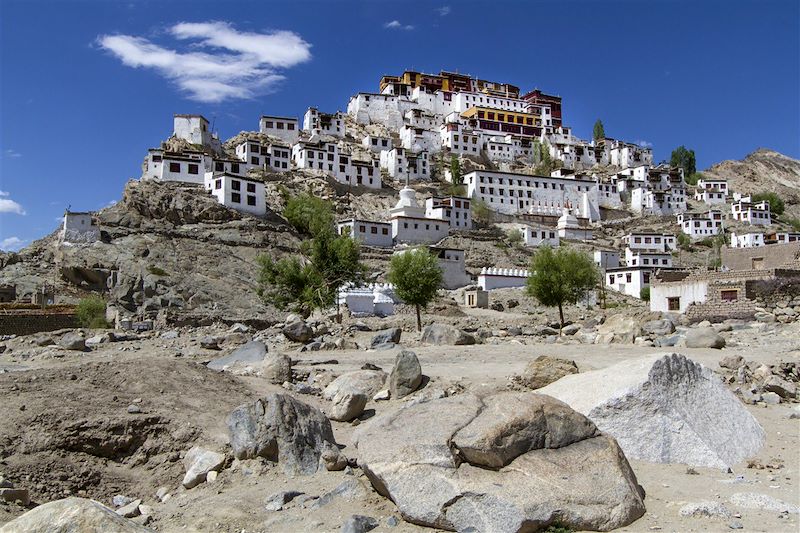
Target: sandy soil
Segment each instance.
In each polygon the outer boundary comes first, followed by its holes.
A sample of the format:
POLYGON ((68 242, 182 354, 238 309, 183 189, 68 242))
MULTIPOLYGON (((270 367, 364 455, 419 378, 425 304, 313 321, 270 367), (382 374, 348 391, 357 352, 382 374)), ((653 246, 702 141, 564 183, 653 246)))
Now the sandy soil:
MULTIPOLYGON (((178 339, 166 340, 153 337, 130 342, 110 343, 86 354, 33 346, 24 338, 13 340, 13 351, 0 356, 0 411, 0 471, 21 487, 29 489, 38 504, 70 494, 91 497, 109 505, 116 493, 141 498, 155 510, 150 526, 160 531, 286 532, 303 531, 337 531, 351 513, 365 514, 380 519, 379 531, 422 531, 419 527, 403 522, 391 529, 386 522, 390 516, 400 517, 392 503, 376 494, 356 468, 353 475, 340 472, 288 479, 278 467, 257 461, 237 462, 223 470, 216 481, 187 491, 179 486, 184 472, 179 457, 195 443, 223 451, 226 441, 224 418, 231 409, 268 391, 286 391, 257 377, 238 377, 207 370, 201 363, 221 354, 198 347, 205 330, 184 331, 178 339), (323 507, 299 497, 277 513, 264 510, 264 500, 277 491, 298 490, 309 496, 320 496, 344 482, 355 483, 355 498, 339 496, 323 507), (154 495, 159 486, 168 486, 172 497, 165 503, 158 503, 154 495), (129 414, 128 405, 140 405, 142 414, 129 414)), ((731 472, 697 468, 689 474, 685 465, 662 465, 630 461, 646 493, 647 514, 623 531, 727 531, 734 520, 747 531, 798 532, 798 515, 781 515, 777 512, 737 508, 727 501, 734 492, 759 492, 800 506, 800 420, 788 418, 797 403, 765 407, 747 406, 767 431, 767 442, 755 459, 764 469, 735 465, 731 472), (721 501, 740 516, 729 519, 683 518, 677 512, 683 504, 704 500, 721 501)), ((628 345, 582 345, 571 341, 551 343, 532 337, 505 337, 495 345, 435 347, 419 345, 417 333, 404 331, 402 342, 416 352, 429 379, 423 394, 441 388, 494 389, 507 387, 509 377, 520 372, 529 361, 542 354, 573 358, 583 371, 666 350, 628 345)), ((757 326, 727 333, 728 347, 722 350, 676 349, 713 369, 724 355, 738 354, 749 360, 772 364, 800 359, 800 327, 796 324, 765 335, 757 326)), ((333 351, 292 353, 298 371, 324 376, 357 369, 368 362, 390 371, 396 351, 333 351), (337 364, 310 364, 336 358, 337 364)), ((354 424, 333 422, 334 431, 346 454, 355 456, 350 439, 354 424)), ((13 504, 0 504, 0 525, 25 511, 13 504)), ((367 414, 386 412, 394 402, 369 402, 367 414)), ((296 395, 302 400, 324 409, 327 402, 316 396, 296 395)), ((500 314, 470 312, 474 320, 490 322, 500 314)), ((356 333, 356 340, 367 340, 371 332, 356 333)))

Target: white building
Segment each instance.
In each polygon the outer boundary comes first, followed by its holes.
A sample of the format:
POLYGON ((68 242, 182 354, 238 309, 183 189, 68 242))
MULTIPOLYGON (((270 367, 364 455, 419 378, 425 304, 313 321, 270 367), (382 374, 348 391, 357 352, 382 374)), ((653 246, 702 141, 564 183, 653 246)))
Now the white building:
POLYGON ((91 243, 100 240, 100 231, 95 222, 91 212, 73 212, 66 210, 64 214, 63 225, 59 235, 59 239, 62 243, 77 244, 91 243))
POLYGON ((478 277, 478 284, 482 289, 487 291, 500 288, 519 287, 525 287, 529 275, 529 271, 524 269, 498 268, 489 268, 483 267, 478 277))
POLYGON ((452 196, 445 197, 431 197, 426 199, 425 217, 433 219, 443 219, 449 221, 450 228, 456 230, 471 230, 473 225, 470 206, 471 200, 468 198, 452 196))
POLYGON ((626 266, 624 267, 607 269, 605 275, 605 282, 606 286, 618 292, 626 294, 635 298, 641 298, 641 290, 646 287, 650 287, 650 282, 653 271, 653 267, 635 266, 626 266))
MULTIPOLYGON (((257 140, 249 140, 239 143, 235 148, 235 152, 240 161, 247 165, 247 168, 259 168, 265 170, 269 170, 283 172, 291 169, 291 149, 289 145, 280 143, 263 143, 257 140)), ((215 172, 220 171, 228 171, 228 169, 217 168, 215 159, 215 172)))
POLYGON ((202 185, 204 181, 204 174, 211 170, 212 158, 200 151, 185 151, 181 153, 169 152, 162 149, 149 149, 144 165, 142 179, 152 179, 164 181, 177 181, 202 185))
POLYGON ((542 140, 549 152, 551 157, 562 162, 563 168, 577 170, 587 169, 592 167, 597 163, 596 159, 594 146, 591 142, 583 140, 573 135, 570 128, 562 126, 554 129, 551 133, 542 133, 542 140))
POLYGON ((346 305, 351 315, 355 317, 376 316, 382 317, 394 315, 394 304, 400 302, 394 292, 394 287, 390 284, 374 283, 362 286, 355 286, 351 284, 346 284, 340 288, 338 296, 338 302, 346 305))
POLYGON ((211 131, 208 120, 201 115, 175 114, 173 121, 173 135, 177 138, 184 140, 192 144, 198 145, 211 149, 215 152, 221 152, 221 144, 217 135, 211 131))
POLYGON ((380 156, 380 167, 386 169, 389 176, 398 181, 403 181, 407 179, 413 181, 430 179, 430 165, 428 152, 423 151, 416 153, 400 147, 395 147, 387 151, 381 151, 380 156))
POLYGON ((679 223, 681 226, 681 231, 693 240, 704 239, 719 234, 723 229, 722 212, 715 210, 711 210, 700 215, 683 213, 683 216, 679 216, 679 223))
POLYGON ((465 251, 460 249, 445 248, 432 246, 429 249, 431 253, 437 257, 438 263, 442 271, 442 287, 449 290, 460 288, 470 284, 472 280, 465 270, 465 251))
POLYGON ((749 196, 731 204, 732 219, 752 225, 760 225, 767 226, 771 225, 771 215, 770 206, 768 201, 764 201, 756 203, 751 202, 749 196))
POLYGON ((256 216, 265 216, 267 211, 264 183, 259 180, 225 173, 219 174, 208 172, 205 176, 205 187, 219 202, 227 207, 256 216))
POLYGON ((333 114, 321 113, 316 107, 309 107, 305 114, 303 121, 303 130, 313 135, 316 134, 328 135, 340 138, 344 138, 346 134, 346 128, 345 117, 343 113, 339 112, 333 114))
POLYGON ((697 185, 694 197, 695 201, 701 201, 709 205, 713 205, 726 203, 728 194, 728 185, 726 180, 699 179, 697 185))
POLYGON ((516 152, 515 148, 512 142, 504 136, 488 136, 484 144, 486 153, 491 161, 510 162, 514 160, 516 152))
POLYGON ((627 247, 625 250, 625 261, 627 267, 637 267, 642 266, 646 267, 671 268, 673 265, 672 255, 670 253, 641 250, 633 250, 627 247))
POLYGON ((349 99, 347 113, 359 124, 380 123, 393 130, 398 130, 404 125, 404 113, 417 105, 411 101, 407 97, 375 93, 359 93, 349 99))
POLYGON ((516 173, 485 170, 475 170, 464 175, 464 182, 467 187, 468 196, 484 201, 491 210, 507 214, 533 213, 538 214, 561 215, 565 207, 577 209, 581 217, 595 220, 599 220, 599 211, 597 187, 594 180, 547 177, 516 173))
POLYGON ((264 115, 260 118, 259 125, 259 129, 260 133, 277 137, 291 144, 297 141, 299 134, 298 122, 297 118, 291 117, 269 116, 264 115))
POLYGON ((787 244, 791 242, 795 242, 800 241, 800 232, 777 232, 775 236, 776 243, 781 244, 787 244))
POLYGON ((588 241, 593 239, 593 232, 590 228, 581 226, 576 216, 568 208, 564 208, 562 216, 558 220, 557 225, 559 238, 566 239, 588 241))
POLYGON ((335 175, 340 163, 337 143, 323 140, 319 138, 313 138, 312 140, 304 141, 299 141, 292 146, 292 159, 296 167, 300 169, 314 170, 321 174, 335 175))
POLYGON ((620 252, 616 250, 594 250, 594 263, 603 271, 610 269, 618 268, 620 265, 620 252))
POLYGON ((599 206, 609 209, 621 209, 623 205, 616 183, 608 183, 602 182, 598 179, 597 183, 598 197, 598 202, 599 206))
POLYGON ((622 242, 629 248, 633 250, 657 251, 668 252, 677 250, 677 240, 675 235, 671 234, 644 232, 633 232, 623 237, 622 242))
POLYGON ((392 227, 392 235, 396 243, 427 244, 437 243, 449 234, 450 223, 444 219, 430 218, 425 217, 425 209, 419 206, 416 199, 416 192, 412 189, 408 187, 401 189, 399 202, 390 211, 390 216, 392 227))
POLYGON ((391 248, 393 244, 391 223, 384 222, 370 221, 359 219, 348 219, 338 223, 337 227, 339 235, 347 235, 367 246, 391 248))
POLYGON ((731 233, 730 248, 745 248, 766 246, 764 233, 747 233, 743 234, 731 233))
POLYGON ((727 180, 717 179, 699 179, 697 183, 697 188, 699 189, 720 191, 727 197, 729 190, 727 180))
POLYGON ((374 152, 378 152, 391 150, 393 146, 392 138, 388 137, 366 134, 362 141, 362 146, 374 152))
POLYGON ((479 134, 475 132, 472 128, 465 126, 458 122, 454 122, 448 121, 440 127, 440 131, 441 145, 449 149, 452 154, 461 155, 471 155, 476 156, 480 155, 482 147, 479 134))
POLYGON ((422 152, 422 151, 435 153, 441 149, 441 138, 439 132, 431 129, 426 129, 405 124, 399 131, 400 138, 402 147, 413 152, 422 152))
POLYGON ((524 244, 529 247, 537 247, 545 245, 555 248, 559 246, 560 242, 558 233, 556 229, 544 227, 534 227, 524 224, 519 226, 519 232, 521 233, 524 244))
POLYGON ((613 139, 606 138, 602 142, 607 147, 609 155, 609 164, 622 168, 622 169, 644 165, 651 166, 653 163, 652 149, 635 144, 613 139))

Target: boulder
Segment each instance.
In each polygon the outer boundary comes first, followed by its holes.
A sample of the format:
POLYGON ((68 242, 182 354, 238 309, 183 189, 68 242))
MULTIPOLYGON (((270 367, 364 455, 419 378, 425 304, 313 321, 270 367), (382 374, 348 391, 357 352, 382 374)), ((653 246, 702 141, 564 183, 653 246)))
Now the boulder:
POLYGON ((376 519, 368 516, 360 515, 351 515, 343 524, 341 528, 341 533, 366 533, 376 528, 379 524, 376 519))
POLYGON ((81 332, 68 332, 60 338, 58 343, 63 349, 78 351, 86 351, 86 343, 85 338, 81 332))
POLYGON ((327 400, 332 400, 335 395, 341 391, 349 391, 361 393, 371 397, 383 389, 389 374, 381 370, 359 370, 343 374, 331 382, 323 391, 322 396, 327 400))
POLYGON ((54 340, 48 335, 39 335, 41 336, 34 337, 33 341, 37 346, 42 347, 48 346, 56 344, 54 340))
POLYGON ((464 332, 456 327, 444 324, 432 324, 424 328, 421 339, 422 343, 437 345, 470 345, 475 344, 475 338, 471 335, 464 332))
POLYGON ((350 421, 362 414, 369 398, 365 393, 348 390, 341 390, 332 398, 332 404, 329 410, 328 416, 331 420, 340 421, 350 421))
POLYGON ((68 533, 76 532, 87 533, 153 533, 153 530, 140 525, 119 515, 112 510, 97 502, 89 499, 71 497, 42 504, 0 527, 1 533, 28 532, 68 533))
POLYGON ((314 336, 313 329, 307 324, 301 320, 295 320, 292 322, 288 323, 283 327, 282 332, 287 339, 296 342, 305 343, 311 340, 314 336))
POLYGON ((546 325, 536 325, 532 330, 532 335, 541 336, 559 335, 559 330, 546 325))
POLYGON ((800 508, 794 504, 788 503, 765 494, 752 492, 746 492, 744 493, 734 493, 730 498, 730 502, 735 506, 748 509, 756 509, 782 513, 796 514, 800 513, 800 508))
POLYGON ((693 466, 727 468, 757 453, 764 441, 765 432, 735 395, 727 389, 711 370, 679 354, 649 356, 622 362, 604 369, 567 376, 539 390, 540 394, 548 394, 563 401, 592 420, 600 430, 615 437, 628 457, 656 463, 684 463, 693 466))
POLYGON ((186 473, 182 483, 185 488, 190 489, 204 482, 208 473, 212 471, 216 471, 221 468, 225 461, 225 456, 220 453, 208 450, 195 446, 188 451, 183 459, 183 463, 186 469, 186 473))
POLYGON ((673 322, 667 319, 662 319, 658 320, 654 320, 646 322, 642 325, 642 331, 645 333, 657 336, 664 336, 672 333, 676 330, 673 322))
POLYGON ((687 330, 685 339, 687 348, 712 348, 719 349, 725 346, 725 339, 712 327, 698 327, 687 330))
POLYGON ((642 330, 636 318, 620 314, 615 314, 609 318, 602 324, 597 327, 598 336, 596 342, 602 344, 619 343, 632 344, 635 340, 635 338, 641 336, 642 330))
POLYGON ((213 360, 208 363, 207 367, 213 370, 223 371, 235 365, 238 366, 258 365, 264 358, 268 352, 267 346, 262 341, 250 341, 227 355, 213 360))
POLYGON ((25 489, 9 487, 0 488, 0 501, 11 502, 15 502, 19 501, 24 506, 28 506, 30 503, 30 498, 29 491, 25 489))
POLYGON ((565 336, 572 336, 579 332, 582 328, 579 324, 570 324, 561 329, 561 334, 565 336))
POLYGON ((234 410, 226 420, 234 456, 239 460, 261 457, 280 464, 287 474, 312 474, 320 470, 320 459, 322 452, 330 446, 336 444, 328 418, 318 409, 283 394, 271 394, 252 403, 242 405, 234 410))
POLYGON ((700 501, 702 502, 690 503, 685 505, 680 508, 679 513, 680 516, 689 517, 717 518, 730 518, 732 514, 725 505, 719 502, 709 501, 700 501))
POLYGON ((372 338, 369 347, 374 348, 378 346, 392 343, 395 344, 399 343, 402 331, 400 328, 394 327, 396 328, 390 328, 378 331, 372 338))
POLYGON ((537 389, 545 386, 567 375, 578 373, 578 368, 574 361, 543 355, 538 357, 527 365, 521 377, 520 381, 526 386, 532 389, 537 389))
POLYGON ((131 518, 141 515, 139 508, 142 502, 140 498, 132 501, 126 505, 122 506, 115 511, 117 514, 126 518, 131 518))
POLYGON ((784 399, 795 399, 797 394, 797 389, 795 384, 779 376, 773 374, 769 376, 764 380, 763 387, 766 391, 775 393, 784 399))
POLYGON ((358 463, 378 493, 393 500, 404 519, 415 524, 455 531, 517 532, 540 529, 554 522, 573 529, 607 530, 629 524, 644 514, 643 494, 629 465, 613 438, 598 435, 592 423, 560 402, 532 393, 506 393, 482 397, 469 393, 423 402, 407 404, 394 411, 369 420, 358 427, 352 436, 358 451, 358 463))
POLYGON ((220 348, 218 344, 218 339, 212 336, 207 335, 201 338, 200 343, 200 347, 205 349, 214 350, 219 350, 220 348))
POLYGON ((261 367, 261 376, 273 384, 281 384, 287 381, 291 381, 292 375, 292 361, 287 355, 280 353, 267 353, 263 359, 261 367))
POLYGON ((739 355, 731 355, 722 358, 719 362, 719 367, 731 370, 736 370, 742 366, 745 362, 744 358, 739 355))
POLYGON ((395 399, 400 399, 410 394, 419 388, 422 382, 422 373, 420 364, 415 353, 408 350, 402 350, 396 357, 394 366, 389 377, 389 388, 391 397, 395 399))

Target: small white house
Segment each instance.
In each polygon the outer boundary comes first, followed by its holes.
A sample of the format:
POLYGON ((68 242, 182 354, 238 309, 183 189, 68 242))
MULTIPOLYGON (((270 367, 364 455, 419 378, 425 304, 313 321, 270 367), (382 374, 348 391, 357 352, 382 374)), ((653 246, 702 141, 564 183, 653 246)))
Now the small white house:
POLYGON ((413 181, 430 178, 430 168, 428 152, 422 151, 417 153, 400 147, 395 147, 387 151, 380 151, 380 167, 386 169, 389 176, 396 180, 401 181, 408 179, 413 181))
POLYGON ((775 236, 776 243, 781 244, 788 244, 788 243, 800 241, 800 232, 777 232, 775 236))
POLYGON ((468 230, 472 229, 473 224, 470 207, 471 199, 464 197, 449 196, 443 197, 434 197, 426 198, 426 204, 425 217, 433 219, 441 219, 448 220, 452 229, 457 230, 468 230))
POLYGON ((201 115, 179 114, 175 114, 173 122, 173 135, 177 138, 184 140, 192 144, 199 145, 213 150, 218 153, 221 149, 221 144, 217 135, 210 130, 209 121, 201 115))
POLYGON ((478 277, 478 285, 484 290, 488 291, 499 288, 520 287, 525 287, 529 275, 529 271, 524 269, 498 268, 489 268, 483 267, 478 277))
POLYGON ((351 284, 347 284, 341 287, 339 291, 338 298, 339 303, 346 305, 351 315, 355 317, 374 316, 384 317, 394 315, 394 304, 399 301, 394 292, 394 287, 390 284, 375 283, 363 286, 354 286, 351 284))
POLYGON ((465 251, 461 249, 444 248, 432 246, 428 249, 437 257, 439 265, 442 271, 442 287, 449 290, 460 288, 470 284, 472 280, 465 270, 465 251))
POLYGON ((211 157, 196 151, 185 151, 181 153, 168 152, 162 149, 150 149, 145 161, 142 179, 151 179, 165 181, 177 181, 202 185, 204 181, 204 174, 211 168, 211 157))
POLYGON ((633 232, 623 237, 622 241, 626 246, 632 250, 644 250, 667 251, 673 251, 677 249, 677 242, 675 234, 669 234, 645 232, 633 232))
POLYGON ((303 130, 313 135, 316 134, 330 135, 338 138, 344 138, 346 134, 346 129, 345 114, 341 112, 333 114, 323 113, 314 107, 309 107, 305 114, 303 121, 303 130))
POLYGON ((572 214, 568 208, 564 208, 563 215, 559 218, 557 224, 559 238, 587 241, 592 240, 593 236, 593 231, 589 228, 585 228, 580 225, 576 216, 572 214))
POLYGON ((448 235, 450 227, 449 221, 444 219, 426 217, 424 208, 420 207, 416 199, 416 192, 412 189, 408 187, 401 189, 399 202, 390 211, 390 216, 392 227, 392 234, 395 242, 417 244, 434 244, 448 235))
POLYGON ((59 238, 62 243, 77 244, 91 243, 100 240, 100 230, 96 225, 91 212, 73 212, 66 210, 64 214, 63 225, 59 238))
POLYGON ((685 214, 679 218, 682 232, 687 235, 693 240, 704 239, 719 234, 723 228, 721 211, 712 210, 701 215, 689 214, 685 214))
POLYGON ((384 222, 370 221, 359 219, 348 219, 338 223, 337 227, 339 235, 347 235, 367 246, 391 248, 393 246, 392 229, 391 223, 384 222))
POLYGON ((534 227, 524 224, 519 226, 519 230, 521 234, 525 246, 532 247, 537 247, 545 245, 555 248, 559 246, 560 242, 557 229, 544 227, 534 227))
POLYGON ((387 151, 393 149, 393 143, 391 138, 377 135, 366 134, 363 138, 362 145, 365 148, 375 152, 387 151))
POLYGON ((698 182, 694 197, 696 201, 702 201, 709 205, 721 204, 726 202, 729 190, 727 180, 701 179, 698 182))
POLYGON ((754 203, 748 198, 731 204, 732 219, 752 225, 760 225, 767 226, 771 225, 771 214, 769 202, 765 201, 754 203))
POLYGON ((731 233, 730 248, 748 248, 765 246, 765 239, 763 233, 747 233, 743 234, 731 233))
POLYGON ((298 122, 297 118, 291 117, 270 116, 262 115, 259 122, 259 129, 260 133, 277 137, 289 143, 295 143, 299 136, 298 122))
POLYGON ((650 286, 650 282, 653 271, 652 267, 636 266, 627 266, 625 267, 607 269, 605 275, 605 283, 607 287, 618 292, 623 293, 636 298, 640 298, 642 289, 650 286))
POLYGON ((658 252, 643 250, 633 250, 626 247, 625 254, 625 258, 626 266, 631 267, 635 267, 639 266, 650 267, 671 268, 673 266, 672 255, 667 252, 658 252))
POLYGON ((219 202, 227 207, 256 216, 263 216, 267 213, 265 187, 262 181, 246 177, 224 173, 220 174, 209 172, 205 176, 205 187, 219 202))
POLYGON ((620 266, 620 252, 616 250, 595 250, 594 255, 594 263, 603 271, 610 269, 617 268, 620 266))

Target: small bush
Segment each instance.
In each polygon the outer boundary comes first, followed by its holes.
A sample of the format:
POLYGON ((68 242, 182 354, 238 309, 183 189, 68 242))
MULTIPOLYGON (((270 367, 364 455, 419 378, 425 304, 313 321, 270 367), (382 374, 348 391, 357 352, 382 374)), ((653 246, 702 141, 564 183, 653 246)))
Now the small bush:
POLYGON ((507 239, 510 245, 515 247, 521 245, 523 241, 523 236, 520 230, 516 229, 509 231, 507 235, 507 239))
POLYGON ((80 300, 76 308, 76 317, 79 323, 82 327, 93 328, 107 328, 109 325, 105 318, 106 306, 106 302, 100 296, 92 295, 88 297, 80 300))
POLYGON ((640 291, 640 296, 641 300, 648 302, 650 301, 650 287, 643 287, 640 291))
POLYGON ((484 224, 488 224, 492 222, 492 211, 484 200, 477 198, 473 199, 471 204, 472 208, 472 216, 474 221, 484 224))
POLYGON ((683 248, 687 247, 691 245, 691 239, 687 234, 683 233, 679 233, 677 237, 677 241, 680 247, 683 248))
POLYGON ((793 219, 788 219, 784 222, 791 226, 794 231, 800 231, 800 219, 796 218, 791 218, 793 219))
POLYGON ((775 192, 760 192, 762 193, 753 194, 751 198, 753 202, 760 202, 766 200, 769 204, 771 213, 779 216, 783 214, 785 207, 783 199, 775 192))
POLYGON ((147 267, 148 272, 154 275, 159 276, 165 276, 163 277, 169 276, 169 273, 167 272, 163 269, 157 266, 151 265, 147 267))

